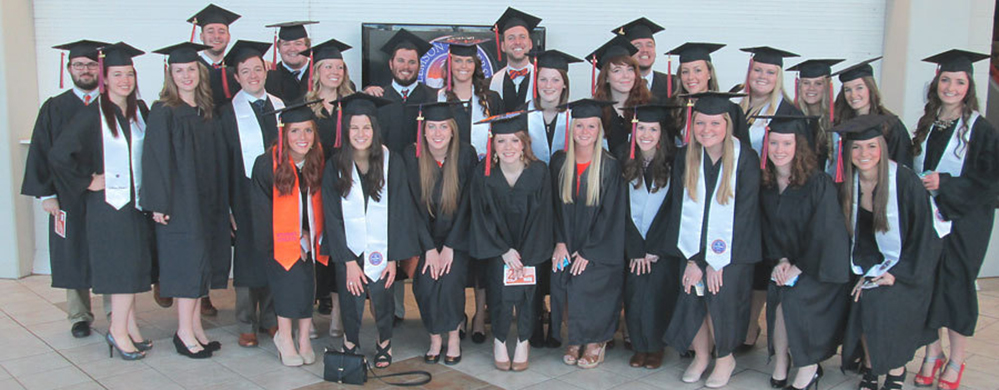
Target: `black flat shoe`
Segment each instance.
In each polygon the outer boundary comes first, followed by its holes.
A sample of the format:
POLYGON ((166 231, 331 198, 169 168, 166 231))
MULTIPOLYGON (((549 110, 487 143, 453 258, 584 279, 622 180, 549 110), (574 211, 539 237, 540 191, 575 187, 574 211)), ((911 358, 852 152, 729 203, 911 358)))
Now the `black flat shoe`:
POLYGON ((88 337, 91 333, 90 324, 85 321, 78 321, 72 325, 71 330, 71 334, 76 338, 83 338, 88 337))
POLYGON ((208 358, 212 356, 212 352, 204 348, 200 351, 196 352, 192 352, 189 348, 179 337, 175 332, 173 339, 174 346, 178 354, 194 359, 203 359, 208 358))
MULTIPOLYGON (((201 345, 204 349, 209 351, 211 352, 215 352, 221 350, 221 343, 218 341, 210 341, 209 343, 205 344, 201 344, 201 345)), ((200 340, 199 343, 200 345, 200 340)))
POLYGON ((481 344, 485 342, 486 338, 486 336, 484 332, 473 332, 471 339, 473 343, 477 344, 481 344))

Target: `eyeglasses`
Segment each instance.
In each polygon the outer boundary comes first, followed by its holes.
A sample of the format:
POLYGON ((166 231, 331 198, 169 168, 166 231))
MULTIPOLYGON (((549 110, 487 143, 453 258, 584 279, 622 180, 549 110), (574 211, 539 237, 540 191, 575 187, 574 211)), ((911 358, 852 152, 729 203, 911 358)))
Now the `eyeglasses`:
POLYGON ((77 62, 75 63, 71 63, 71 68, 78 71, 86 69, 87 70, 96 70, 99 68, 99 64, 95 62, 89 63, 81 63, 77 62))

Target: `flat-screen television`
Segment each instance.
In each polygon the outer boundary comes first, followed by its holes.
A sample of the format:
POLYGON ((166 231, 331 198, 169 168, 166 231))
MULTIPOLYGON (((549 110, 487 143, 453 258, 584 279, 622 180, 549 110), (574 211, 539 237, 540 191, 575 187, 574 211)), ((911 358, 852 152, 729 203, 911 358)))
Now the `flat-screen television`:
MULTIPOLYGON (((496 71, 504 67, 506 62, 497 61, 497 51, 496 36, 491 26, 475 25, 439 25, 417 24, 362 23, 362 86, 375 85, 383 85, 391 82, 391 73, 388 67, 388 54, 381 51, 382 46, 400 29, 404 29, 432 43, 433 47, 421 59, 421 66, 417 80, 435 88, 443 87, 445 80, 448 42, 455 41, 474 42, 479 41, 478 56, 482 62, 484 75, 488 78, 496 71)), ((545 40, 545 27, 538 27, 531 33, 534 49, 543 49, 545 40)))

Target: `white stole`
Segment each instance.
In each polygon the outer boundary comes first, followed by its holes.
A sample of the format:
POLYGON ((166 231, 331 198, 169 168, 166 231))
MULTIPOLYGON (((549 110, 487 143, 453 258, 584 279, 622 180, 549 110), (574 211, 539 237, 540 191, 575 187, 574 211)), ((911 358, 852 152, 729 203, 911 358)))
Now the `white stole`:
POLYGON ((645 239, 656 215, 669 190, 669 183, 652 194, 648 190, 645 183, 639 184, 637 190, 634 185, 638 183, 638 178, 628 185, 630 198, 630 212, 632 221, 638 229, 643 239, 645 239))
MULTIPOLYGON (((495 73, 494 73, 490 81, 490 89, 496 92, 503 98, 503 91, 504 79, 508 77, 508 71, 509 67, 507 65, 495 73)), ((529 63, 526 68, 531 70, 520 83, 518 88, 528 87, 526 100, 532 99, 534 77, 534 72, 535 70, 533 64, 529 63)), ((507 110, 515 110, 519 107, 508 107, 507 110)), ((516 81, 514 81, 514 85, 518 85, 516 81)))
POLYGON ((854 274, 859 275, 863 273, 864 277, 875 278, 881 276, 897 263, 901 254, 902 244, 900 229, 899 207, 898 202, 897 173, 898 167, 896 162, 889 161, 887 188, 877 190, 882 191, 889 191, 886 212, 889 231, 885 232, 875 232, 875 237, 878 248, 884 258, 882 263, 873 267, 864 275, 862 268, 854 263, 853 254, 857 239, 857 223, 859 183, 859 175, 854 174, 854 190, 852 196, 853 239, 851 245, 851 269, 854 274))
MULTIPOLYGON (((706 254, 704 253, 705 261, 716 270, 720 270, 731 262, 731 249, 734 226, 735 196, 725 204, 718 203, 716 193, 720 186, 716 185, 713 194, 706 194, 706 176, 702 160, 699 167, 699 178, 696 190, 697 200, 692 200, 684 190, 681 208, 681 219, 677 245, 687 260, 700 252, 701 234, 704 218, 705 201, 712 202, 708 218, 706 254)), ((730 177, 730 186, 734 193, 736 188, 737 180, 738 163, 741 151, 740 141, 733 140, 734 163, 730 177)), ((723 165, 717 179, 721 180, 725 173, 723 165)), ((711 158, 702 149, 702 159, 711 158)), ((686 167, 687 170, 695 167, 686 167)))
MULTIPOLYGON (((470 144, 475 148, 479 161, 485 156, 489 139, 489 123, 475 124, 487 117, 480 104, 479 98, 474 92, 470 100, 461 102, 464 107, 469 109, 470 113, 470 144)), ((438 93, 438 102, 447 102, 447 92, 442 88, 438 93)))
MULTIPOLYGON (((565 117, 569 111, 563 111, 558 113, 555 119, 555 128, 551 147, 548 146, 548 142, 547 133, 543 111, 533 111, 528 114, 528 132, 532 142, 532 151, 537 158, 547 164, 549 163, 551 157, 554 152, 565 148, 565 136, 566 128, 565 117)), ((536 108, 532 99, 528 106, 529 111, 536 108)))
POLYGON ((365 202, 358 171, 356 165, 352 171, 352 184, 351 189, 347 196, 341 199, 346 240, 349 249, 355 254, 363 256, 364 265, 363 269, 366 276, 373 281, 377 281, 388 263, 387 253, 388 245, 388 215, 389 193, 388 189, 389 153, 388 149, 382 146, 384 152, 383 169, 384 186, 380 200, 369 199, 366 211, 365 202))
MULTIPOLYGON (((263 131, 252 107, 250 101, 256 99, 241 89, 232 99, 232 103, 236 119, 245 176, 250 179, 253 165, 257 157, 263 154, 265 150, 263 131)), ((270 94, 266 94, 266 98, 270 100, 275 110, 284 108, 285 106, 282 100, 270 94)))
MULTIPOLYGON (((961 151, 958 151, 958 146, 961 142, 960 137, 960 129, 964 126, 963 118, 959 119, 953 132, 935 170, 936 172, 949 174, 952 176, 960 176, 962 172, 968 149, 968 144, 966 141, 961 151)), ((914 167, 916 172, 923 172, 927 169, 924 165, 926 152, 926 148, 929 137, 937 127, 931 126, 930 131, 922 142, 921 147, 923 152, 914 158, 914 167)), ((967 137, 970 141, 974 126, 980 116, 980 112, 974 111, 969 118, 967 137)))
POLYGON ((142 176, 142 155, 145 132, 145 123, 140 112, 137 112, 136 118, 130 124, 131 146, 125 137, 123 125, 117 123, 119 135, 115 136, 111 133, 98 97, 99 116, 102 135, 104 172, 105 178, 105 201, 118 211, 131 200, 132 188, 135 188, 135 207, 139 210, 142 176))

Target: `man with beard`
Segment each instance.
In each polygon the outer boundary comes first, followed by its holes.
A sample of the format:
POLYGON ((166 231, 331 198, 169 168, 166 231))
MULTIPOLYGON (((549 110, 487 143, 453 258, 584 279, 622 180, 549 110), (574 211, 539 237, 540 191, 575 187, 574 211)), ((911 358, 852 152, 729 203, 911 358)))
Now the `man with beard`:
POLYGON ((671 89, 668 84, 673 80, 666 74, 652 70, 657 55, 656 44, 653 34, 661 32, 664 28, 643 17, 615 29, 611 32, 626 37, 639 51, 632 57, 638 62, 640 72, 648 89, 660 102, 664 102, 669 96, 671 89))
POLYGON ((311 44, 305 25, 319 23, 314 21, 298 21, 268 25, 267 28, 279 28, 277 45, 276 49, 280 55, 282 61, 275 66, 273 70, 268 71, 266 86, 266 91, 276 96, 286 102, 294 102, 299 100, 306 94, 310 80, 309 69, 311 62, 308 54, 301 54, 310 50, 311 44))
POLYGON ((530 62, 527 54, 533 49, 533 43, 530 34, 542 19, 509 7, 494 25, 500 39, 499 50, 507 58, 507 65, 493 74, 490 84, 490 89, 497 92, 503 100, 504 111, 509 112, 521 109, 532 94, 535 74, 534 66, 530 62))
MULTIPOLYGON (((229 31, 229 25, 242 16, 217 6, 210 4, 187 21, 201 27, 200 39, 202 43, 212 47, 200 53, 199 60, 208 68, 214 106, 216 110, 228 103, 240 88, 234 77, 235 70, 224 70, 223 58, 231 37, 229 31)), ((201 309, 209 308, 215 311, 206 297, 201 309)), ((215 271, 213 267, 213 276, 215 271)))
MULTIPOLYGON (((76 339, 90 336, 90 325, 94 318, 91 310, 90 291, 90 271, 85 231, 85 209, 82 202, 75 202, 76 206, 63 208, 51 174, 48 158, 49 152, 55 140, 67 123, 79 110, 98 99, 98 75, 99 69, 96 49, 109 43, 83 40, 53 47, 69 51, 67 68, 73 83, 73 88, 48 99, 40 108, 33 131, 27 158, 21 194, 41 198, 43 210, 49 214, 49 250, 53 288, 66 288, 68 319, 72 323, 71 332, 76 339), (56 231, 57 224, 64 228, 56 231)), ((109 301, 104 303, 105 311, 110 309, 109 301)))

